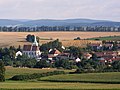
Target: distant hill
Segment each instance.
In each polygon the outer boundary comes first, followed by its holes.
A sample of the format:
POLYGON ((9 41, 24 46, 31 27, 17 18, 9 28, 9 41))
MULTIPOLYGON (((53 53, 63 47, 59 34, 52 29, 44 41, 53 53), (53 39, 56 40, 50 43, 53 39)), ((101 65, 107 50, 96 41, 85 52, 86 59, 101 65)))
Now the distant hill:
POLYGON ((105 20, 99 20, 85 19, 72 19, 60 20, 46 19, 35 20, 21 19, 14 20, 6 19, 0 19, 0 26, 120 26, 120 22, 109 21, 105 20))

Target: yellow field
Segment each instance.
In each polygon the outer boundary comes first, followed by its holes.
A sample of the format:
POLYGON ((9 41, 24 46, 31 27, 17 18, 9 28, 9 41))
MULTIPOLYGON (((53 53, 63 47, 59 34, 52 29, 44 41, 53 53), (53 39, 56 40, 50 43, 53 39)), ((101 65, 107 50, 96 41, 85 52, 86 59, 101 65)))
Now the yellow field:
MULTIPOLYGON (((17 48, 20 44, 21 46, 25 44, 29 44, 25 39, 26 35, 31 34, 39 36, 40 38, 44 38, 48 39, 53 38, 53 40, 58 39, 60 39, 63 43, 64 46, 68 46, 71 45, 69 46, 73 45, 77 46, 81 46, 81 42, 83 46, 87 43, 85 42, 89 43, 90 42, 94 42, 92 41, 70 41, 77 37, 81 37, 79 38, 83 39, 97 37, 109 36, 120 35, 120 33, 118 32, 0 32, 0 47, 16 46, 17 48)), ((41 40, 40 42, 41 44, 44 43, 49 42, 49 40, 41 40)))

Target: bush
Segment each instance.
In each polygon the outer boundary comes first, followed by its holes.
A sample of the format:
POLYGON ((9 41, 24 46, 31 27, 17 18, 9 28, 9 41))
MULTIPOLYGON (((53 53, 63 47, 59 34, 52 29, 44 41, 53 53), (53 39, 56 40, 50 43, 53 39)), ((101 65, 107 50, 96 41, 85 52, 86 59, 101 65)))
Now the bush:
POLYGON ((28 80, 35 79, 48 76, 54 75, 65 74, 65 72, 63 71, 56 71, 52 72, 42 73, 37 73, 25 75, 16 75, 11 78, 11 80, 19 80, 17 81, 28 80))

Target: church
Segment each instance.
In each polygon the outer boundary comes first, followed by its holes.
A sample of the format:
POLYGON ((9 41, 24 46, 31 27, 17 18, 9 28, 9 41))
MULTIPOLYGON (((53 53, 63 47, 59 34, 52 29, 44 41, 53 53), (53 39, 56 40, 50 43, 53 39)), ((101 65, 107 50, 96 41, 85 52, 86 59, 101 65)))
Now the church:
POLYGON ((36 36, 34 36, 34 41, 32 45, 24 45, 23 48, 23 54, 26 55, 31 58, 37 58, 35 59, 39 60, 41 55, 41 51, 39 50, 39 46, 37 45, 39 45, 37 41, 36 36))

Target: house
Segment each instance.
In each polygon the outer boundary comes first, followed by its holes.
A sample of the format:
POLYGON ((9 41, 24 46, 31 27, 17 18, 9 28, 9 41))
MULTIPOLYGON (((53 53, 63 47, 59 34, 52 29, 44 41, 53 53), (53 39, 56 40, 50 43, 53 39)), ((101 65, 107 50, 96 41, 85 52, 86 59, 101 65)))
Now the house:
POLYGON ((70 56, 70 53, 62 53, 54 58, 57 60, 60 59, 66 60, 69 60, 70 56))
POLYGON ((22 56, 22 52, 21 51, 17 51, 19 52, 16 52, 15 58, 17 58, 19 55, 22 56))
POLYGON ((120 44, 117 44, 117 48, 120 49, 120 44))
POLYGON ((60 53, 61 55, 61 52, 55 48, 56 49, 50 49, 49 51, 49 55, 51 55, 51 54, 55 56, 59 55, 60 53))
POLYGON ((86 59, 90 59, 92 56, 92 54, 88 53, 83 53, 83 57, 86 59))
POLYGON ((35 39, 33 44, 31 45, 24 45, 23 48, 23 54, 29 56, 27 57, 33 58, 40 59, 41 53, 39 49, 38 43, 36 39, 36 35, 35 38, 35 39))
POLYGON ((101 45, 103 44, 97 43, 93 43, 88 45, 90 46, 92 50, 101 50, 103 46, 101 45))
POLYGON ((49 60, 53 60, 53 58, 54 58, 61 54, 61 52, 55 48, 56 49, 50 49, 49 51, 48 58, 49 60))
POLYGON ((105 44, 102 46, 106 49, 112 50, 111 49, 113 48, 113 44, 105 44))
POLYGON ((80 58, 76 58, 75 61, 76 63, 81 62, 81 59, 80 58))

